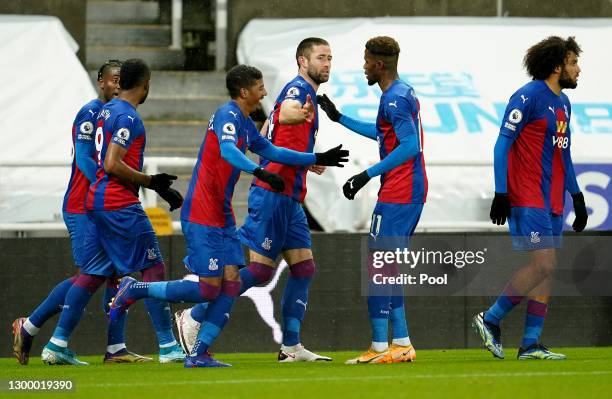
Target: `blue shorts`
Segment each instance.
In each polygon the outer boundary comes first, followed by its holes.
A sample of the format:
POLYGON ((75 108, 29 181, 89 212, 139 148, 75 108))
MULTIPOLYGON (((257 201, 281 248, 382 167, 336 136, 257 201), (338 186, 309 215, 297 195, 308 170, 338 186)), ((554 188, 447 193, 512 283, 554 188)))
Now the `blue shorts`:
POLYGON ((399 204, 378 202, 373 212, 371 223, 369 244, 371 249, 391 249, 409 247, 410 238, 413 234, 419 221, 423 208, 423 204, 399 204))
POLYGON ((563 216, 559 215, 554 215, 544 209, 525 207, 513 207, 511 210, 511 215, 508 221, 510 233, 512 237, 512 241, 513 249, 522 251, 549 248, 560 248, 562 244, 563 216))
POLYGON ((248 215, 243 226, 239 229, 238 233, 243 244, 258 253, 274 260, 283 251, 293 249, 311 249, 311 237, 306 216, 300 203, 291 197, 270 191, 257 186, 252 186, 249 193, 248 206, 248 215))
POLYGON ((71 241, 72 254, 76 266, 80 268, 86 262, 85 254, 83 249, 85 240, 85 236, 88 226, 91 222, 86 214, 72 213, 63 211, 63 219, 68 230, 71 241))
POLYGON ((87 214, 91 221, 86 231, 83 249, 86 261, 82 267, 82 273, 106 276, 118 275, 117 276, 125 275, 148 268, 163 262, 157 239, 152 226, 145 212, 140 204, 135 204, 122 209, 111 211, 91 211, 87 214))
POLYGON ((184 259, 185 266, 194 274, 203 277, 219 277, 223 275, 223 266, 232 265, 240 266, 244 265, 244 256, 239 238, 238 238, 235 226, 223 227, 213 227, 185 221, 181 221, 181 223, 187 246, 187 255, 184 259))

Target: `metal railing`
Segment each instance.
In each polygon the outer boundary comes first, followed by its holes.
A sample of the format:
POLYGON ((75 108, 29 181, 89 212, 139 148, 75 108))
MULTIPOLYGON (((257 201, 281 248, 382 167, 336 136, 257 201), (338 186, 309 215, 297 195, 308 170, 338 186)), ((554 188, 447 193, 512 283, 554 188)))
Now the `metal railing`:
MULTIPOLYGON (((493 225, 490 221, 432 222, 420 221, 417 231, 423 232, 482 231, 504 231, 506 227, 493 225)), ((148 174, 157 174, 160 167, 187 167, 192 168, 195 164, 197 159, 193 157, 145 157, 143 171, 148 174)), ((35 231, 61 231, 65 230, 64 224, 59 222, 50 222, 48 223, 0 223, 0 231, 30 232, 35 231)), ((0 168, 27 167, 67 167, 71 165, 68 161, 46 160, 33 160, 23 161, 9 160, 0 162, 0 168)), ((469 161, 468 160, 433 160, 427 162, 428 167, 492 167, 492 161, 469 161)), ((140 199, 143 207, 152 207, 157 205, 157 194, 149 190, 141 190, 140 199)), ((583 160, 577 159, 573 163, 610 163, 610 160, 597 159, 583 160)), ((175 232, 181 232, 180 222, 174 221, 173 226, 175 232)))
POLYGON ((170 49, 180 50, 182 47, 182 27, 183 7, 182 0, 172 0, 171 15, 171 34, 172 32, 171 40, 172 38, 170 49))

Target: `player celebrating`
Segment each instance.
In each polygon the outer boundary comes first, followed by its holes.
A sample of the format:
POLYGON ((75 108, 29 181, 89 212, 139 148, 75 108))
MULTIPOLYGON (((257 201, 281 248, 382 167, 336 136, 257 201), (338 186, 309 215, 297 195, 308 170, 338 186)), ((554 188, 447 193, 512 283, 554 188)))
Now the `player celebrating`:
MULTIPOLYGON (((355 120, 341 114, 326 95, 319 96, 318 103, 330 119, 365 137, 378 141, 381 161, 361 173, 350 178, 343 187, 344 195, 352 201, 355 195, 373 177, 381 175, 381 186, 372 218, 371 235, 375 238, 388 238, 409 237, 413 234, 420 217, 427 194, 427 180, 422 150, 423 136, 419 112, 420 106, 412 88, 398 77, 397 66, 400 50, 399 45, 393 38, 384 36, 371 38, 366 44, 364 70, 369 85, 378 84, 382 92, 376 123, 367 123, 355 120)), ((403 290, 401 286, 394 286, 393 291, 384 289, 369 293, 368 306, 373 339, 370 349, 358 357, 347 361, 348 364, 367 363, 391 363, 411 361, 417 358, 409 337, 405 316, 403 290), (392 346, 388 345, 388 327, 389 319, 392 324, 393 339, 392 346)))
POLYGON ((531 251, 531 261, 516 273, 492 306, 486 311, 475 316, 472 325, 482 339, 485 347, 497 358, 505 358, 501 342, 500 321, 527 295, 528 301, 525 328, 518 359, 566 359, 563 354, 553 353, 539 342, 547 310, 555 262, 555 248, 560 248, 563 223, 563 213, 565 189, 572 195, 576 218, 573 224, 574 231, 579 232, 585 228, 588 216, 583 196, 577 182, 570 153, 571 139, 570 128, 571 106, 568 98, 561 90, 576 88, 579 72, 578 59, 581 49, 572 36, 566 40, 552 35, 528 49, 524 59, 524 65, 533 80, 522 87, 511 96, 494 150, 495 194, 489 214, 494 224, 503 225, 507 217, 514 250, 531 251))
MULTIPOLYGON (((306 194, 306 178, 307 168, 273 162, 262 158, 260 165, 266 170, 280 175, 285 183, 285 191, 277 192, 268 184, 260 180, 254 180, 249 193, 249 213, 244 224, 238 231, 243 244, 249 247, 249 266, 240 270, 242 285, 240 295, 253 286, 263 284, 270 280, 276 268, 276 259, 281 252, 291 270, 282 298, 283 332, 282 344, 278 356, 278 362, 313 361, 331 361, 329 357, 318 355, 304 348, 300 339, 300 329, 308 301, 308 288, 315 272, 309 227, 301 204, 306 194)), ((329 80, 332 56, 328 42, 320 38, 309 37, 301 41, 296 49, 296 59, 298 67, 298 75, 284 86, 263 129, 274 145, 302 152, 313 152, 318 126, 318 115, 313 104, 319 85, 329 80)), ((191 348, 207 305, 202 304, 177 313, 176 320, 180 339, 184 348, 191 348)), ((319 174, 324 171, 324 167, 318 165, 312 169, 319 174)))
MULTIPOLYGON (((77 267, 83 264, 80 248, 82 244, 88 222, 84 202, 90 183, 96 180, 96 170, 94 136, 94 128, 97 116, 102 106, 118 95, 121 61, 111 60, 103 64, 98 71, 98 79, 99 96, 82 107, 75 118, 72 130, 72 146, 73 152, 72 171, 62 208, 64 220, 70 235, 73 255, 77 267)), ((49 295, 28 318, 17 318, 13 324, 14 344, 13 349, 19 363, 24 365, 28 364, 29 354, 33 339, 47 320, 62 309, 66 294, 78 277, 78 274, 55 286, 49 295)), ((128 352, 122 339, 124 326, 118 323, 109 324, 108 337, 108 344, 104 362, 133 362, 152 361, 152 359, 128 352)), ((105 305, 117 294, 118 278, 110 277, 107 282, 104 298, 105 305)), ((107 305, 104 312, 108 313, 107 305)))
MULTIPOLYGON (((48 364, 64 364, 83 365, 87 364, 76 359, 75 354, 67 349, 68 340, 92 295, 107 277, 141 271, 146 281, 158 281, 164 278, 164 265, 153 229, 138 200, 138 188, 142 186, 156 191, 171 204, 171 210, 180 207, 182 199, 179 193, 168 188, 176 177, 163 174, 149 176, 140 172, 142 167, 145 138, 144 126, 136 110, 137 106, 145 101, 149 90, 150 70, 142 60, 126 60, 121 67, 119 97, 107 103, 98 114, 95 142, 99 167, 97 171, 97 181, 90 186, 86 200, 89 220, 80 249, 82 258, 81 273, 67 293, 65 301, 66 306, 50 341, 43 350, 42 361, 48 364)), ((184 356, 172 333, 170 309, 167 303, 151 300, 146 305, 156 330, 160 344, 160 363, 183 360, 184 356)), ((111 325, 117 324, 121 327, 118 342, 123 342, 123 330, 124 318, 111 320, 111 325)), ((119 345, 114 349, 121 350, 125 347, 119 345)))
POLYGON ((143 284, 127 276, 121 281, 118 294, 111 306, 111 319, 123 313, 132 302, 145 297, 153 297, 174 302, 210 302, 201 321, 202 325, 196 342, 190 354, 185 360, 185 367, 224 367, 229 365, 213 359, 207 351, 226 324, 235 298, 239 295, 241 282, 237 266, 244 265, 242 249, 235 227, 235 220, 231 203, 234 187, 241 171, 252 173, 257 179, 266 183, 274 190, 283 192, 286 187, 282 177, 255 164, 244 155, 247 147, 261 156, 276 162, 297 165, 319 165, 338 166, 347 161, 348 152, 339 146, 323 153, 304 153, 276 147, 258 132, 249 114, 255 110, 266 93, 261 72, 254 67, 239 65, 229 71, 226 78, 226 84, 232 100, 220 107, 212 116, 199 153, 181 216, 182 227, 187 243, 186 267, 193 273, 194 278, 166 282, 143 284))

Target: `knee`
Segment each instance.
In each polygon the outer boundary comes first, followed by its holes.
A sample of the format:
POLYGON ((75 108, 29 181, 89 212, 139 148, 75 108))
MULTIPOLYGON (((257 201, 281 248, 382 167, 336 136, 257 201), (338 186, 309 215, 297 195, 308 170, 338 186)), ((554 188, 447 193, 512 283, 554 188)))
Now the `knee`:
POLYGON ((292 276, 300 278, 311 278, 315 273, 315 264, 313 259, 309 259, 290 265, 290 271, 292 276))
POLYGON ((150 282, 165 281, 165 266, 163 262, 161 262, 149 268, 143 270, 142 273, 143 278, 143 282, 150 282))
POLYGON ((83 274, 79 274, 77 278, 73 284, 80 287, 84 289, 91 294, 95 293, 96 290, 103 284, 106 279, 106 277, 95 275, 83 274))
POLYGON ((221 288, 221 292, 225 295, 229 297, 234 297, 234 298, 239 296, 241 287, 241 281, 239 276, 237 280, 224 280, 221 288))
POLYGON ((203 301, 211 301, 217 298, 221 291, 221 285, 214 285, 204 281, 199 280, 199 285, 200 295, 203 301))
POLYGON ((256 262, 252 262, 246 267, 249 271, 256 279, 259 284, 267 283, 272 277, 274 273, 274 267, 261 263, 256 262))
POLYGON ((543 259, 539 259, 537 263, 536 262, 536 267, 538 271, 541 276, 541 278, 545 278, 550 277, 553 273, 556 267, 556 263, 554 258, 545 258, 543 259))

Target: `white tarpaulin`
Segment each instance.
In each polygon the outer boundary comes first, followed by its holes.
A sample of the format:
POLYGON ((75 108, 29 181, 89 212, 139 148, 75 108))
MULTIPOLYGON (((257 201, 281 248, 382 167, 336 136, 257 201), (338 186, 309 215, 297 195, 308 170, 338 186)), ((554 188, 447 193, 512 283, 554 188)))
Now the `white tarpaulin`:
POLYGON ((70 169, 66 167, 13 167, 21 163, 71 163, 71 126, 76 113, 82 105, 96 96, 87 73, 75 55, 79 47, 56 17, 0 15, 0 85, 2 92, 0 99, 0 222, 43 221, 57 220, 61 215, 61 206, 64 192, 68 182, 70 169))
MULTIPOLYGON (((398 70, 401 77, 415 88, 420 101, 425 138, 425 157, 430 185, 428 201, 422 219, 424 223, 486 221, 493 189, 492 166, 468 166, 464 164, 492 162, 493 149, 506 103, 511 94, 529 80, 522 66, 522 60, 527 48, 549 35, 574 36, 584 51, 579 60, 582 71, 577 89, 566 91, 572 103, 573 156, 575 162, 612 162, 612 81, 608 78, 612 67, 612 19, 600 19, 431 18, 403 18, 252 20, 240 35, 238 46, 238 62, 254 65, 262 70, 269 94, 263 103, 268 112, 279 91, 296 73, 295 49, 302 39, 311 36, 321 37, 330 42, 333 57, 330 81, 320 87, 319 93, 327 93, 343 113, 359 119, 374 121, 380 96, 379 86, 368 86, 362 70, 364 45, 369 38, 381 35, 393 36, 401 46, 398 70)), ((345 128, 332 122, 321 111, 317 150, 343 142, 351 151, 352 165, 343 169, 332 168, 322 176, 310 175, 306 205, 326 231, 367 229, 379 186, 372 180, 352 203, 342 197, 340 188, 346 179, 378 160, 377 143, 348 132, 345 128)))

